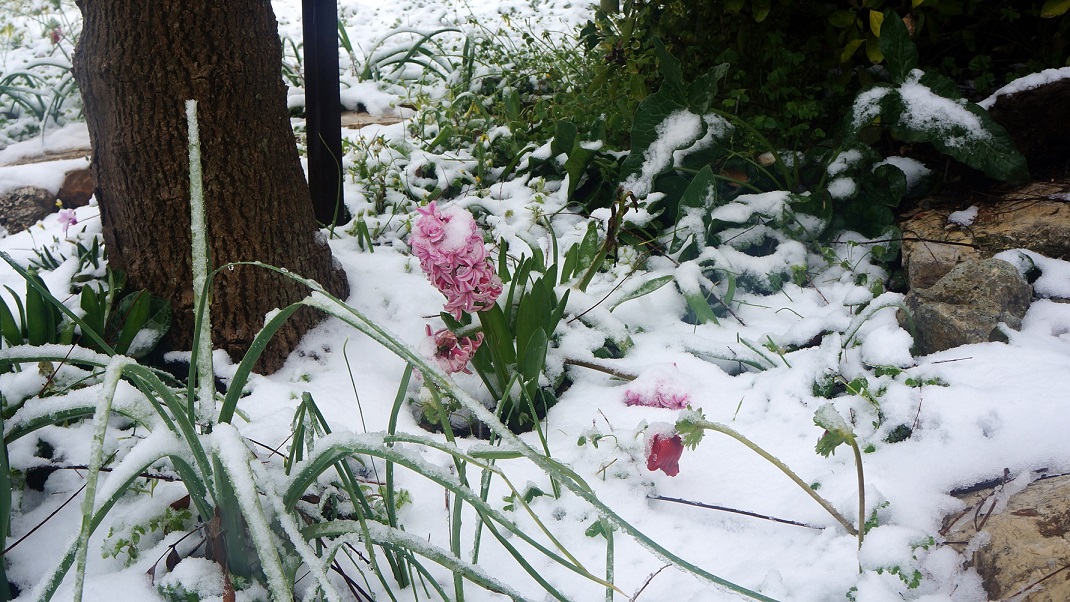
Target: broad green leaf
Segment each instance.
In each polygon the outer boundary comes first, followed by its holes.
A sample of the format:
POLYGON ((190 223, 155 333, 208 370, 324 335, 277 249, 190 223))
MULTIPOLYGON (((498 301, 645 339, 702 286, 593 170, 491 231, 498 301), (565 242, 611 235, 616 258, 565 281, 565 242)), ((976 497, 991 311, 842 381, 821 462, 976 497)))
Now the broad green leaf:
POLYGON ((691 111, 700 114, 705 114, 717 99, 719 88, 719 81, 727 75, 730 66, 726 63, 721 63, 694 80, 688 87, 688 105, 691 111))
MULTIPOLYGON (((883 26, 879 26, 879 48, 886 61, 893 81, 899 83, 904 82, 912 71, 917 68, 919 59, 916 46, 910 37, 907 27, 893 10, 889 9, 882 16, 883 26)), ((871 11, 871 15, 880 14, 871 11)))
POLYGON ((576 145, 577 126, 571 122, 562 120, 556 123, 554 137, 552 141, 550 147, 552 159, 556 159, 559 155, 570 153, 576 145))
POLYGON ((631 130, 632 150, 623 163, 621 170, 621 181, 625 180, 628 176, 639 172, 645 160, 644 156, 647 150, 658 138, 657 129, 669 116, 678 111, 686 108, 686 100, 683 96, 683 90, 674 90, 671 86, 663 85, 659 91, 645 98, 639 105, 636 111, 631 130))
POLYGON ((664 79, 663 87, 670 87, 680 95, 684 93, 685 88, 680 61, 669 52, 659 38, 655 37, 652 40, 658 61, 659 71, 664 79))
POLYGON ((696 293, 683 294, 688 306, 695 315, 700 324, 711 323, 717 324, 719 321, 703 295, 696 293))
POLYGON ((1046 0, 1041 9, 1041 18, 1051 18, 1058 17, 1070 10, 1070 0, 1046 0))
POLYGON ((673 275, 666 275, 650 279, 641 285, 633 291, 625 295, 610 307, 610 311, 627 301, 641 297, 651 293, 659 289, 673 280, 673 275))
POLYGON ((729 13, 734 15, 739 13, 742 9, 746 0, 725 0, 724 5, 725 11, 729 13))
POLYGON ((881 35, 882 25, 886 15, 876 11, 872 10, 869 13, 869 28, 873 35, 879 38, 881 35))

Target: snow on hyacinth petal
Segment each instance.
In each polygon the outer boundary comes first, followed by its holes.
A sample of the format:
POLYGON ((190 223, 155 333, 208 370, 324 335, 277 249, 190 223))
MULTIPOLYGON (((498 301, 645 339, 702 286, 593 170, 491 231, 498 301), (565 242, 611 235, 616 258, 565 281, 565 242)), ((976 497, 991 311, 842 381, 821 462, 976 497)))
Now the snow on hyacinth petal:
POLYGON ((446 296, 445 310, 459 320, 463 312, 481 311, 495 302, 502 290, 502 284, 489 261, 480 232, 472 215, 462 208, 453 205, 441 211, 433 200, 427 207, 416 209, 419 215, 409 240, 413 255, 417 258, 432 284, 446 296))
POLYGON ((685 409, 690 402, 690 396, 687 392, 679 390, 670 381, 659 379, 654 383, 653 387, 640 385, 629 387, 625 392, 625 404, 629 406, 638 406, 655 407, 671 409, 685 409))

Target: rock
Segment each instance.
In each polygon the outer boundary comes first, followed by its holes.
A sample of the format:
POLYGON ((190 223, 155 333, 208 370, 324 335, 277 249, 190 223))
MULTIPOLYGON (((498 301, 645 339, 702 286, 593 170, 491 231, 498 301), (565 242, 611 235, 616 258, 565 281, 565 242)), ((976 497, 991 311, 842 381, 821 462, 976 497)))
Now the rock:
POLYGON ((947 524, 943 530, 948 544, 967 553, 967 564, 976 569, 990 598, 994 600, 1027 600, 1031 602, 1064 602, 1070 599, 1070 523, 1070 476, 1063 475, 1035 481, 1021 491, 1004 497, 998 489, 972 494, 970 506, 947 524))
POLYGON ((900 218, 900 227, 904 235, 903 262, 912 289, 927 288, 959 263, 972 259, 987 258, 1008 249, 1025 248, 1049 257, 1070 260, 1070 182, 1034 182, 994 198, 978 196, 972 198, 958 199, 953 203, 933 197, 922 208, 900 218), (977 216, 969 226, 950 224, 947 217, 954 211, 972 206, 978 206, 977 216))
POLYGON ((89 169, 77 169, 69 172, 65 175, 64 181, 57 195, 59 199, 63 202, 64 207, 71 208, 84 206, 88 204, 89 200, 94 195, 94 188, 95 184, 89 169))
MULTIPOLYGON (((996 259, 967 261, 957 266, 929 288, 914 290, 907 294, 905 302, 913 319, 917 354, 925 355, 967 344, 1007 339, 998 326, 1004 322, 1009 328, 1018 329, 1032 299, 1032 288, 1010 263, 996 259)), ((906 317, 901 315, 900 320, 904 327, 909 327, 906 317)))
POLYGON ((28 228, 56 210, 56 195, 46 189, 28 186, 17 188, 0 195, 0 224, 10 235, 28 228))
POLYGON ((1025 156, 1031 172, 1035 178, 1048 178, 1055 174, 1065 173, 1070 156, 1070 78, 1059 78, 1054 78, 1035 87, 1006 94, 999 94, 988 108, 991 117, 1006 129, 1017 149, 1025 156))

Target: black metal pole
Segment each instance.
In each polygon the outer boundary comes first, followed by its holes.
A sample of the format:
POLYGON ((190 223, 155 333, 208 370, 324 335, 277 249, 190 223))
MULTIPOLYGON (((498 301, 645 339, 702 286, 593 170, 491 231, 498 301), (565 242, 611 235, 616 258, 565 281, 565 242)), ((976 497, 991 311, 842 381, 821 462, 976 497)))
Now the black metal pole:
POLYGON ((324 224, 342 223, 348 219, 343 196, 341 160, 341 108, 339 86, 338 15, 337 0, 303 0, 303 27, 304 67, 309 186, 317 221, 324 224))

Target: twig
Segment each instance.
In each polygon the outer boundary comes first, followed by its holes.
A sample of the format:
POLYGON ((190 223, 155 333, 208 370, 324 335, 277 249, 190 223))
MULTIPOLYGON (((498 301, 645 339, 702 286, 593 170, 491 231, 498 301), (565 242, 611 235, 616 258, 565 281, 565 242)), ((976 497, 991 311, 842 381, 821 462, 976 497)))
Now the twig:
POLYGON ((1041 578, 1015 592, 1012 596, 1002 599, 1005 601, 1013 600, 1045 581, 1070 568, 1070 563, 1055 570, 1041 578))
POLYGON ((650 575, 643 584, 629 600, 629 602, 635 602, 640 594, 641 594, 653 579, 664 570, 672 565, 666 564, 650 575))
POLYGON ((23 536, 2 551, 0 556, 4 556, 10 551, 30 536, 50 520, 72 501, 86 488, 87 484, 83 482, 83 485, 70 497, 44 519, 23 536))
POLYGON ((572 365, 602 372, 626 380, 631 381, 636 379, 638 375, 617 369, 612 367, 589 361, 572 358, 565 358, 562 362, 566 365, 572 365))
POLYGON ((647 495, 648 499, 672 502, 692 506, 742 515, 780 523, 820 530, 824 528, 791 520, 756 513, 722 506, 706 504, 705 503, 657 495, 647 495))

